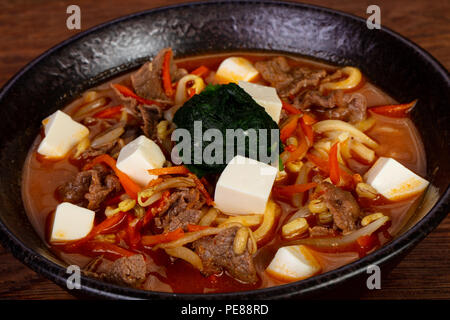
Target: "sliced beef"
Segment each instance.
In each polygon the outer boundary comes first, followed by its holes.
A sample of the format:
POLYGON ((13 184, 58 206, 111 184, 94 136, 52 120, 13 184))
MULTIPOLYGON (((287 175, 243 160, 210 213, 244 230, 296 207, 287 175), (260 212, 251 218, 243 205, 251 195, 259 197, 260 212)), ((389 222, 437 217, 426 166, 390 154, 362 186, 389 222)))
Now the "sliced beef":
POLYGON ((324 192, 323 198, 328 208, 333 216, 335 226, 345 232, 351 231, 356 229, 356 221, 360 214, 360 209, 358 204, 351 193, 333 185, 327 182, 321 182, 320 187, 324 192))
POLYGON ((259 72, 264 80, 268 82, 277 89, 283 88, 289 85, 293 81, 293 77, 290 73, 290 67, 285 57, 276 57, 272 59, 264 61, 259 61, 255 63, 255 67, 259 72))
POLYGON ((345 94, 340 90, 334 90, 328 95, 323 95, 319 90, 312 90, 307 92, 302 96, 298 96, 294 101, 294 105, 302 110, 309 109, 315 109, 325 114, 326 118, 347 121, 353 123, 366 119, 367 101, 365 96, 359 93, 345 94))
POLYGON ((313 107, 320 107, 323 109, 330 109, 338 107, 339 108, 345 108, 346 106, 343 93, 341 90, 336 90, 331 92, 329 96, 325 96, 321 94, 318 90, 310 90, 303 95, 299 97, 295 100, 294 104, 299 106, 301 110, 302 109, 307 109, 313 107))
POLYGON ((138 104, 139 104, 137 100, 131 97, 127 97, 125 96, 120 92, 111 84, 111 88, 118 98, 123 106, 129 110, 134 114, 136 113, 136 108, 138 104))
POLYGON ((108 169, 104 166, 100 164, 95 164, 92 169, 80 172, 70 181, 59 187, 58 186, 57 192, 62 201, 70 202, 78 205, 87 207, 88 209, 95 210, 99 208, 101 203, 110 195, 119 192, 121 189, 121 185, 118 178, 108 169))
POLYGON ((322 113, 329 119, 337 119, 354 123, 365 119, 367 102, 365 97, 359 93, 351 94, 344 94, 342 90, 334 90, 330 92, 324 92, 321 88, 321 84, 332 81, 337 81, 344 76, 340 70, 338 70, 331 74, 327 74, 327 70, 315 70, 304 67, 290 67, 285 57, 277 57, 270 60, 256 62, 255 66, 264 80, 277 89, 278 94, 283 98, 288 99, 293 99, 293 105, 298 108, 303 110, 308 109, 315 109, 322 113))
MULTIPOLYGON (((137 71, 131 76, 132 84, 136 93, 140 96, 146 99, 159 101, 164 103, 171 104, 173 99, 165 94, 162 82, 162 68, 165 54, 171 49, 169 48, 165 48, 160 51, 153 60, 152 62, 147 62, 137 71)), ((183 69, 178 69, 173 61, 173 56, 170 60, 170 71, 171 79, 174 83, 177 81, 188 72, 183 69)))
POLYGON ((291 68, 285 57, 277 57, 270 60, 260 61, 255 64, 256 69, 259 71, 263 79, 268 82, 277 89, 278 94, 282 97, 286 97, 295 96, 307 88, 316 87, 320 84, 320 80, 327 76, 327 72, 324 70, 314 70, 304 67, 297 67, 291 68))
POLYGON ((366 118, 367 110, 367 100, 365 96, 363 94, 359 93, 353 93, 353 94, 345 96, 344 99, 348 104, 348 108, 349 112, 348 121, 352 123, 355 123, 363 120, 366 118))
POLYGON ((309 232, 310 236, 314 238, 323 237, 335 236, 336 232, 331 228, 326 227, 322 226, 315 226, 311 228, 309 232))
POLYGON ((169 232, 181 227, 185 231, 187 231, 187 224, 197 224, 200 220, 202 213, 201 208, 205 205, 205 200, 197 188, 180 188, 173 192, 158 216, 154 219, 156 227, 164 230, 164 232, 169 232))
POLYGON ((162 113, 161 108, 155 105, 147 106, 149 105, 138 105, 138 109, 142 118, 143 126, 142 124, 142 129, 145 135, 150 139, 155 140, 157 136, 156 134, 158 122, 162 119, 162 113))
POLYGON ((120 258, 113 263, 109 268, 104 277, 107 280, 118 284, 130 286, 134 287, 146 279, 146 273, 147 267, 143 255, 138 254, 128 257, 124 257, 120 258))
POLYGON ((233 277, 241 281, 248 283, 254 283, 258 281, 252 255, 246 249, 243 254, 238 255, 234 252, 233 247, 234 239, 239 228, 238 226, 225 229, 216 235, 215 236, 207 237, 195 241, 193 245, 196 252, 202 260, 203 265, 203 269, 202 273, 206 276, 219 273, 224 269, 233 277))

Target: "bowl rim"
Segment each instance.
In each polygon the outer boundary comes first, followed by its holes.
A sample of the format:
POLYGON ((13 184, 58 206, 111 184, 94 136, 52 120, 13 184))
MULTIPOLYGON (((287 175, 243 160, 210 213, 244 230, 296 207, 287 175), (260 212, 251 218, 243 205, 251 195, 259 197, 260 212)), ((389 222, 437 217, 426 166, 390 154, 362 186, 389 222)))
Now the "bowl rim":
MULTIPOLYGON (((239 299, 266 298, 287 298, 297 294, 304 295, 320 289, 330 290, 340 284, 363 273, 370 264, 382 265, 386 262, 400 255, 413 247, 422 240, 447 216, 450 206, 450 188, 448 184, 446 189, 435 204, 424 217, 408 230, 376 251, 366 256, 339 268, 304 280, 267 288, 243 291, 220 293, 173 293, 135 289, 108 283, 81 275, 81 290, 76 290, 91 295, 107 298, 122 299, 156 298, 161 299, 239 299)), ((279 6, 316 11, 331 15, 340 16, 361 23, 365 23, 365 19, 356 16, 345 12, 315 5, 293 2, 264 0, 260 1, 249 0, 232 1, 217 0, 212 1, 184 3, 160 7, 137 12, 102 23, 77 34, 61 42, 49 49, 27 64, 12 77, 0 90, 0 102, 12 86, 25 74, 42 60, 69 44, 97 31, 122 22, 158 12, 188 7, 205 6, 253 4, 264 6, 279 6)), ((65 268, 53 262, 29 248, 10 231, 0 217, 0 241, 5 248, 9 249, 16 258, 36 272, 43 275, 65 289, 66 277, 65 268)), ((380 31, 386 33, 415 51, 421 58, 429 63, 433 69, 439 73, 449 86, 449 72, 430 54, 412 41, 382 25, 380 31)))

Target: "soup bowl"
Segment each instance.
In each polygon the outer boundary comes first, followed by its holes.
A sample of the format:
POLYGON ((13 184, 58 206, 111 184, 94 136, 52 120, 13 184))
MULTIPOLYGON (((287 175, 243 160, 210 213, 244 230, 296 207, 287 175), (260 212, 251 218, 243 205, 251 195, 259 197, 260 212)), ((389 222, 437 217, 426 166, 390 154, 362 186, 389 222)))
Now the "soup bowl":
POLYGON ((357 66, 375 84, 399 101, 420 99, 411 116, 421 134, 425 146, 427 163, 427 178, 437 191, 434 198, 427 197, 403 233, 381 248, 361 259, 332 271, 308 279, 279 286, 251 291, 214 294, 178 294, 146 291, 123 287, 82 276, 80 290, 72 290, 73 294, 111 298, 185 299, 251 299, 336 296, 336 292, 342 292, 346 295, 356 295, 366 284, 368 265, 378 265, 383 271, 391 268, 429 233, 433 230, 448 213, 450 198, 448 183, 450 174, 450 139, 448 101, 450 101, 448 72, 430 55, 413 43, 386 28, 369 30, 364 20, 344 13, 308 5, 277 2, 239 2, 195 3, 162 8, 142 12, 111 21, 79 34, 49 50, 26 66, 5 85, 0 93, 0 118, 3 119, 0 138, 0 237, 2 244, 12 252, 14 256, 32 269, 65 288, 67 278, 66 265, 53 254, 33 229, 27 218, 21 193, 21 181, 23 165, 28 151, 40 129, 41 119, 67 104, 86 89, 138 66, 156 54, 162 48, 172 46, 177 57, 228 51, 274 51, 297 54, 335 64, 357 66))

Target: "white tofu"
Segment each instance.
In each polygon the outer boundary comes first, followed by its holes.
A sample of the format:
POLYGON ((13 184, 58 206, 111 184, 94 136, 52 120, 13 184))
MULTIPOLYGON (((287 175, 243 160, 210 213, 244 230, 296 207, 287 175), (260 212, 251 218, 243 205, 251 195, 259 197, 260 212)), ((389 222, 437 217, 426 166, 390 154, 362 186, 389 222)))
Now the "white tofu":
POLYGON ((394 159, 384 157, 380 157, 366 173, 364 176, 365 181, 377 190, 381 195, 390 200, 399 200, 422 193, 427 187, 429 183, 428 181, 422 178, 410 170, 394 159))
POLYGON ((94 224, 95 212, 82 207, 77 206, 67 202, 65 202, 58 205, 56 209, 52 226, 50 242, 56 242, 67 241, 80 239, 86 236, 91 230, 94 224))
POLYGON ((265 108, 266 112, 270 115, 275 122, 279 122, 282 106, 282 102, 278 96, 275 88, 256 84, 244 81, 239 81, 238 85, 248 93, 258 104, 265 108))
POLYGON ((54 114, 43 120, 45 136, 38 148, 38 153, 49 158, 62 158, 75 146, 82 140, 89 135, 89 129, 75 121, 68 115, 63 112, 58 110, 54 114))
POLYGON ((241 80, 246 81, 251 81, 256 79, 259 75, 258 70, 253 66, 251 62, 244 58, 240 57, 231 57, 222 61, 222 62, 217 70, 215 77, 216 81, 221 84, 224 84, 232 82, 237 83, 241 80))
POLYGON ((308 248, 302 245, 296 245, 292 246, 288 246, 279 248, 273 259, 265 271, 273 277, 279 280, 287 282, 302 280, 317 274, 322 270, 321 266, 308 248))
POLYGON ((222 173, 216 185, 214 202, 219 210, 227 214, 235 215, 246 214, 263 214, 265 210, 267 203, 278 169, 274 167, 258 161, 237 155, 228 164, 222 173))
POLYGON ((148 173, 149 169, 161 168, 166 160, 164 155, 159 146, 153 141, 142 135, 123 147, 120 152, 117 161, 117 168, 129 176, 131 179, 142 187, 147 186, 149 182, 157 177, 148 173))

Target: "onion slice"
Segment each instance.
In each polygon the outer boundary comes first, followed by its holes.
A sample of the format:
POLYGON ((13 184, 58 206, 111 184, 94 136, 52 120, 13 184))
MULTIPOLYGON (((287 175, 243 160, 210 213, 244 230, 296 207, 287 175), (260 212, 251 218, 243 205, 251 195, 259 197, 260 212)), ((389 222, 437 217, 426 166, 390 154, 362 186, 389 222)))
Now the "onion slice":
POLYGON ((323 120, 313 125, 314 132, 321 133, 332 131, 341 131, 348 132, 351 136, 373 149, 377 149, 378 145, 379 144, 369 137, 364 133, 355 127, 348 123, 340 120, 323 120))
POLYGON ((193 242, 203 237, 209 236, 217 234, 227 228, 237 226, 241 227, 243 225, 235 223, 237 224, 228 224, 223 227, 213 227, 205 229, 198 231, 185 233, 183 237, 177 240, 171 242, 159 244, 153 247, 153 250, 161 249, 176 248, 174 247, 184 246, 185 244, 193 242))
POLYGON ((356 240, 362 236, 366 236, 370 235, 376 231, 386 223, 389 219, 389 217, 385 216, 379 219, 362 228, 351 233, 341 237, 323 238, 311 238, 301 239, 290 242, 285 245, 307 245, 319 248, 333 248, 344 247, 353 244, 356 240))
POLYGON ((116 140, 123 134, 125 130, 124 128, 124 124, 120 123, 112 128, 111 128, 105 132, 98 135, 94 138, 91 144, 91 147, 96 148, 97 148, 112 142, 116 140))
POLYGON ((165 249, 166 253, 169 255, 186 261, 192 265, 197 269, 201 271, 203 270, 203 266, 201 258, 193 251, 185 247, 181 246, 178 247, 165 249))

